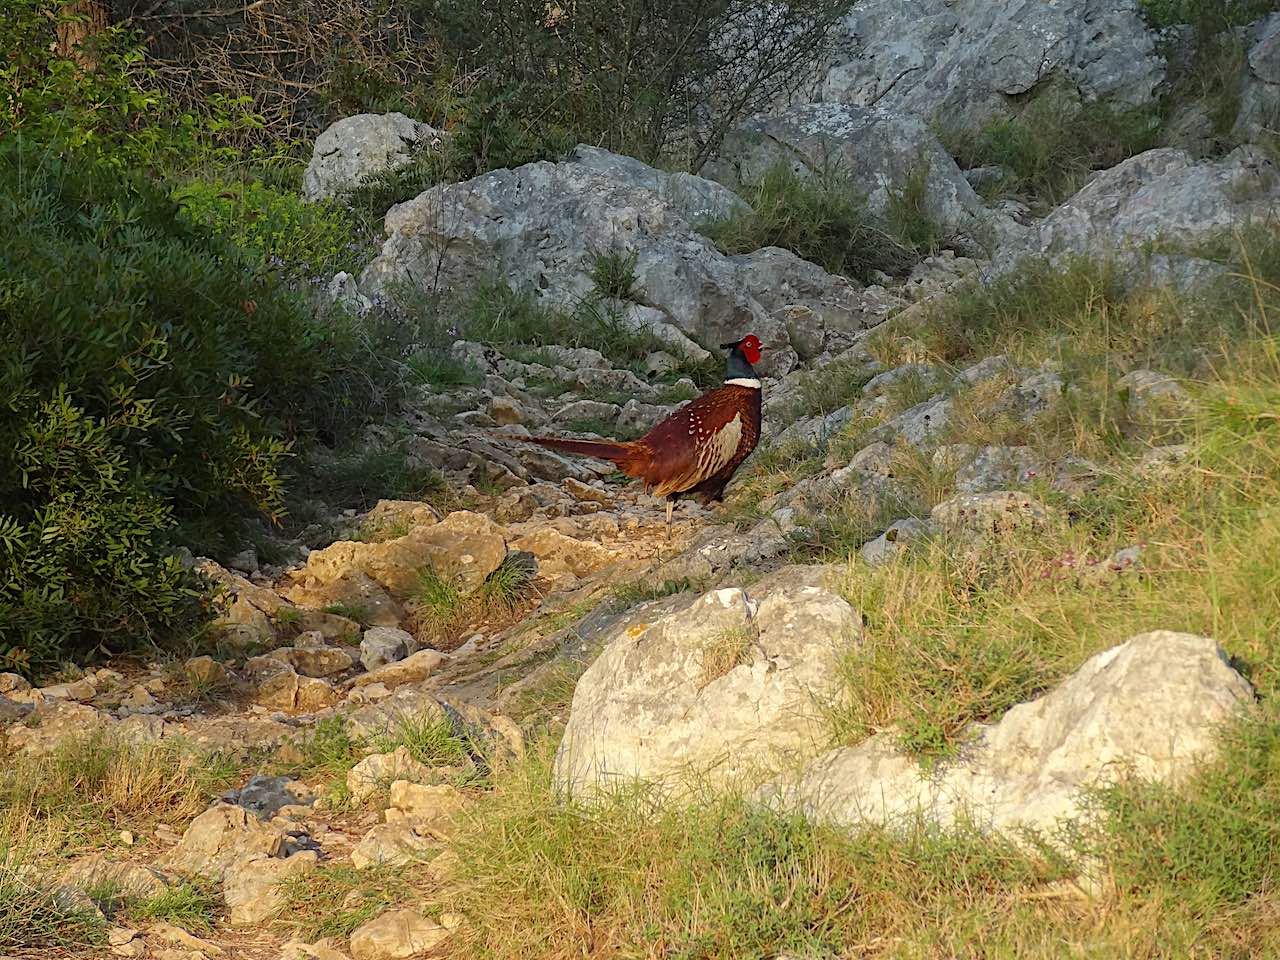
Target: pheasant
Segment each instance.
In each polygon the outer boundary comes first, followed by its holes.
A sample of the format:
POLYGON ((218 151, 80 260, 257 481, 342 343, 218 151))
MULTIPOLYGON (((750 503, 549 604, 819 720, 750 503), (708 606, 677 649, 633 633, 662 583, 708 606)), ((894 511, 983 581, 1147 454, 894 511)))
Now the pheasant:
POLYGON ((669 537, 674 503, 683 496, 696 496, 705 504, 721 501, 727 483, 758 443, 762 417, 762 384, 752 365, 759 362, 763 344, 754 334, 720 348, 729 351, 725 383, 681 407, 637 440, 627 442, 579 440, 548 437, 503 436, 507 439, 531 443, 559 451, 610 461, 625 475, 642 480, 647 493, 666 498, 666 522, 669 537))

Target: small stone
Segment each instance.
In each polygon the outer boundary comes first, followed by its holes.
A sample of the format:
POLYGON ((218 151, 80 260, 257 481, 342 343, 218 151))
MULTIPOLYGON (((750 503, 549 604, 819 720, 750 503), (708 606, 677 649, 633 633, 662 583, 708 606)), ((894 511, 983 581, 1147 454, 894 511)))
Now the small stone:
POLYGON ((430 837, 425 835, 407 820, 393 820, 374 826, 351 852, 351 862, 358 869, 366 869, 371 866, 400 866, 418 860, 424 859, 436 848, 430 837))
POLYGON ((385 913, 356 930, 351 936, 350 947, 354 960, 406 960, 433 948, 449 936, 449 931, 439 924, 427 919, 414 910, 400 909, 385 913))
POLYGON ((108 943, 113 946, 117 946, 131 942, 139 936, 138 931, 128 928, 116 926, 111 928, 108 932, 108 943))
POLYGON ((279 648, 267 655, 271 658, 289 664, 299 675, 310 678, 324 678, 344 672, 353 666, 353 659, 344 649, 324 644, 321 634, 316 633, 319 643, 303 644, 301 636, 295 646, 279 648))
POLYGON ((26 679, 19 675, 14 673, 0 673, 0 694, 9 695, 24 693, 32 689, 32 685, 26 679))
POLYGON ((121 701, 121 706, 132 709, 139 709, 156 705, 156 700, 146 688, 140 685, 135 685, 121 701))
POLYGON ((429 785, 400 780, 391 783, 390 806, 420 820, 427 821, 446 820, 462 809, 466 799, 457 788, 447 784, 429 785))
POLYGON ((449 655, 435 650, 422 650, 402 660, 387 664, 371 672, 357 677, 354 684, 357 688, 377 683, 392 688, 406 683, 422 681, 431 676, 440 665, 450 659, 449 655))
POLYGON ((348 773, 347 780, 348 789, 354 802, 359 803, 390 787, 396 781, 407 781, 419 783, 432 779, 431 768, 414 759, 406 747, 400 747, 393 752, 369 756, 355 765, 348 773))
POLYGON ((279 916, 288 904, 279 884, 290 878, 313 872, 318 865, 319 854, 314 851, 302 851, 284 859, 273 857, 263 853, 250 854, 231 865, 224 878, 223 893, 232 926, 255 926, 279 916))
POLYGON ((124 830, 119 833, 118 838, 121 842, 127 846, 132 846, 136 840, 135 836, 132 831, 124 830))
POLYGON ((417 645, 413 637, 404 630, 394 627, 372 627, 365 632, 360 645, 360 661, 367 671, 374 671, 380 667, 403 660, 417 645))

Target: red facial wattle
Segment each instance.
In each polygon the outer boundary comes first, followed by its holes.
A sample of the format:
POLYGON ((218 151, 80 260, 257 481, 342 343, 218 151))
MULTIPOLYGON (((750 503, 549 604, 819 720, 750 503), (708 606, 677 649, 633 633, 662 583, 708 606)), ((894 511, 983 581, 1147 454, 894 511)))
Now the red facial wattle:
POLYGON ((754 335, 749 335, 740 342, 740 349, 747 362, 753 365, 759 362, 761 358, 762 345, 759 339, 754 335))

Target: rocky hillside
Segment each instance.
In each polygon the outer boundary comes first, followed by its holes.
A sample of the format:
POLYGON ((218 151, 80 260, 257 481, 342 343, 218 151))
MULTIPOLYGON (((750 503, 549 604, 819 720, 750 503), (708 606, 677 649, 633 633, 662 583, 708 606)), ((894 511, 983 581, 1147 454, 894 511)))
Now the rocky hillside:
MULTIPOLYGON (((1230 25, 1211 39, 1234 48, 1229 117, 1212 83, 1188 94, 1189 61, 1211 58, 1193 26, 1153 22, 1161 4, 912 2, 856 4, 798 92, 733 127, 699 173, 660 168, 583 143, 563 157, 438 182, 389 206, 378 251, 314 288, 318 315, 378 318, 425 331, 402 404, 361 438, 365 451, 433 481, 366 509, 335 506, 344 464, 309 450, 311 502, 300 520, 182 564, 216 587, 213 624, 179 654, 89 659, 49 677, 0 676, 0 956, 259 960, 623 957, 825 960, 858 957, 1254 957, 1280 952, 1274 885, 1280 880, 1280 340, 1279 12, 1230 25), (502 433, 633 438, 722 377, 719 344, 753 332, 766 342, 764 441, 714 508, 681 503, 668 539, 662 506, 604 464, 502 439, 502 433)), ((303 191, 315 203, 432 165, 454 135, 394 112, 342 119, 316 140, 303 191)))

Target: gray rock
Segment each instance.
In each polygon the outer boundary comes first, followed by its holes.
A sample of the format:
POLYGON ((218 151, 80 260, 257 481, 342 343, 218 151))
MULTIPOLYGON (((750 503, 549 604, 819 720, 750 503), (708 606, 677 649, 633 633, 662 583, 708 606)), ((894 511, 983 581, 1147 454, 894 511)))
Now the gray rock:
POLYGON ((883 110, 836 103, 813 103, 794 106, 780 114, 753 116, 726 136, 717 159, 708 168, 711 175, 727 183, 755 184, 772 168, 782 163, 801 177, 836 171, 849 178, 853 187, 864 194, 870 211, 883 215, 888 209, 891 195, 922 163, 928 166, 923 199, 924 211, 949 230, 970 234, 986 216, 981 201, 926 123, 917 118, 883 110))
POLYGON ((868 399, 883 395, 889 387, 905 379, 913 377, 927 383, 936 383, 942 379, 942 373, 931 364, 919 363, 910 363, 877 374, 863 386, 863 395, 868 399))
POLYGON ((222 801, 237 805, 255 814, 261 819, 271 819, 282 807, 302 803, 302 798, 294 793, 295 782, 291 778, 280 776, 255 775, 239 790, 223 795, 222 801))
POLYGON ((1155 39, 1133 1, 1063 0, 1051 4, 1032 0, 987 0, 981 3, 957 3, 952 0, 871 0, 857 5, 844 22, 844 41, 839 43, 822 87, 821 100, 864 105, 876 104, 923 118, 964 127, 978 127, 993 117, 1011 114, 1016 100, 1047 83, 1073 86, 1085 100, 1106 99, 1137 106, 1153 101, 1165 65, 1155 49, 1155 39))
POLYGON ((787 568, 746 590, 717 589, 652 620, 628 626, 609 636, 604 651, 578 682, 566 730, 554 766, 556 785, 583 798, 635 777, 664 780, 673 791, 681 788, 680 775, 704 773, 719 778, 760 776, 779 763, 812 755, 822 741, 821 721, 814 705, 835 695, 834 674, 839 659, 860 636, 861 620, 847 602, 823 586, 824 568, 787 568))
POLYGON ((1261 141, 1267 132, 1276 130, 1276 120, 1280 115, 1280 12, 1276 12, 1254 24, 1252 40, 1247 59, 1247 68, 1242 83, 1239 112, 1232 132, 1235 137, 1261 141))
POLYGON ((1012 708, 997 724, 972 728, 973 742, 962 759, 930 774, 896 748, 892 734, 879 734, 857 746, 837 749, 811 761, 794 784, 779 782, 761 792, 761 797, 784 806, 797 807, 819 821, 846 826, 920 818, 946 825, 965 817, 990 830, 1034 829, 1048 831, 1081 815, 1081 792, 1131 775, 1148 781, 1178 781, 1215 752, 1221 726, 1252 700, 1250 684, 1229 666, 1226 655, 1213 640, 1189 634, 1155 630, 1098 654, 1044 697, 1012 708))
POLYGON ((415 149, 439 149, 449 135, 399 113, 361 114, 345 118, 334 123, 317 137, 311 159, 304 173, 303 196, 313 201, 331 197, 357 186, 369 176, 409 162, 415 149))
MULTIPOLYGON (((742 265, 725 256, 691 227, 678 209, 633 178, 623 179, 577 162, 538 162, 510 170, 496 170, 461 184, 441 184, 388 212, 388 237, 381 252, 360 277, 366 293, 392 296, 403 282, 433 291, 464 290, 497 271, 516 288, 537 293, 545 301, 571 307, 593 293, 591 265, 599 251, 627 250, 635 259, 637 298, 658 311, 686 337, 708 345, 729 342, 753 331, 770 347, 759 369, 767 375, 789 371, 797 362, 784 318, 775 316, 748 292, 742 265)), ((578 362, 576 369, 603 367, 578 362)))
POLYGON ((945 430, 950 421, 952 403, 950 399, 937 395, 912 407, 888 421, 873 432, 878 438, 897 438, 912 446, 924 448, 936 441, 937 436, 945 430))
POLYGON ((718 220, 749 211, 749 205, 736 193, 719 183, 683 172, 668 172, 659 170, 631 157, 615 154, 597 147, 580 144, 570 153, 568 159, 617 180, 629 181, 658 195, 692 225, 711 220, 718 220))
POLYGON ((955 489, 962 494, 984 493, 1025 484, 1045 472, 1044 464, 1028 446, 1000 446, 986 446, 977 452, 974 457, 957 471, 955 479, 955 489))
POLYGON ((1012 531, 1027 528, 1033 529, 1043 524, 1049 517, 1049 510, 1035 499, 1016 491, 997 491, 977 494, 961 494, 937 504, 931 511, 931 518, 935 526, 952 534, 966 538, 981 539, 1007 534, 1012 531))
POLYGON ((372 627, 365 631, 360 647, 360 661, 367 671, 371 672, 383 666, 402 660, 417 647, 416 640, 407 632, 397 627, 372 627))
POLYGON ((345 272, 339 272, 331 278, 326 288, 326 293, 329 303, 336 305, 359 318, 365 318, 373 308, 373 302, 360 291, 355 277, 345 272))
POLYGON ((673 412, 677 407, 643 403, 633 398, 622 407, 616 419, 616 428, 622 433, 643 434, 673 412))
POLYGON ((1163 412, 1170 413, 1183 409, 1191 402, 1191 397, 1175 378, 1155 370, 1139 369, 1129 372, 1117 380, 1115 386, 1127 398, 1126 403, 1130 415, 1141 417, 1149 417, 1163 412))
POLYGON ((902 301, 878 288, 861 288, 845 277, 830 274, 817 265, 779 247, 765 247, 732 258, 746 291, 773 316, 782 318, 787 328, 791 345, 803 360, 812 360, 826 351, 833 352, 845 349, 853 343, 855 335, 880 323, 895 309, 903 305, 902 301))
POLYGON ((1052 259, 1073 255, 1110 255, 1135 273, 1135 280, 1144 279, 1143 257, 1139 248, 1161 238, 1176 239, 1181 245, 1205 241, 1252 221, 1266 221, 1280 202, 1280 173, 1268 155, 1257 147, 1243 146, 1219 160, 1197 161, 1181 150, 1165 148, 1145 152, 1097 175, 1092 181, 1043 220, 1025 242, 1003 246, 994 260, 994 273, 1010 270, 1025 256, 1046 256, 1052 259))

